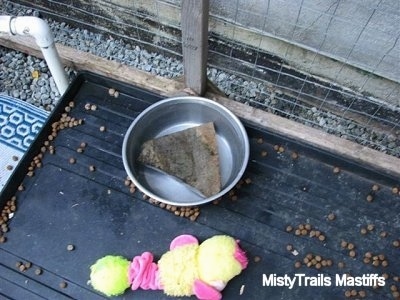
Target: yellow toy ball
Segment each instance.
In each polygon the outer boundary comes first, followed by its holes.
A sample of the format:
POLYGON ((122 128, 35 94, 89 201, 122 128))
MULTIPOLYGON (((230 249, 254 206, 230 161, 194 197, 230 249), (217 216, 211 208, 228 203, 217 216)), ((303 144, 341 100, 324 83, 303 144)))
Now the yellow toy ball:
POLYGON ((124 293, 126 289, 130 287, 130 283, 127 275, 130 263, 128 260, 121 256, 116 256, 108 255, 98 260, 90 267, 91 271, 90 276, 90 283, 94 289, 109 297, 114 296, 120 295, 124 293))

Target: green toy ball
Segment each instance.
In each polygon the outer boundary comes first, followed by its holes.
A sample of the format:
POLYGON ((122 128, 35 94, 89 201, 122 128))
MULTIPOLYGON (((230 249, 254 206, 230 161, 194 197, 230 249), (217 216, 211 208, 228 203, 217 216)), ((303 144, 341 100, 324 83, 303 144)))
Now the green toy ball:
POLYGON ((90 267, 91 271, 90 278, 90 282, 94 289, 100 291, 104 294, 109 297, 113 296, 117 296, 123 294, 126 289, 130 287, 130 284, 127 275, 130 262, 122 256, 107 255, 98 260, 90 267))

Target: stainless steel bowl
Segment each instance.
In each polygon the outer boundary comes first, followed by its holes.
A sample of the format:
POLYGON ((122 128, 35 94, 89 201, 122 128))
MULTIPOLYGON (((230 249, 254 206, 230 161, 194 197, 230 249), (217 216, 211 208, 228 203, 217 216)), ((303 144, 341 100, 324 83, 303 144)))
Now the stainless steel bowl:
POLYGON ((141 113, 132 123, 125 136, 122 149, 122 154, 124 166, 129 176, 133 182, 142 192, 159 201, 169 204, 181 206, 189 206, 203 204, 217 199, 232 189, 242 176, 248 163, 249 153, 249 144, 247 134, 244 127, 238 118, 226 108, 216 102, 200 97, 187 96, 166 99, 153 104, 141 113), (221 182, 222 188, 219 193, 207 198, 201 195, 193 188, 174 177, 143 165, 137 162, 141 147, 145 141, 202 124, 213 121, 217 137, 220 165, 221 182))

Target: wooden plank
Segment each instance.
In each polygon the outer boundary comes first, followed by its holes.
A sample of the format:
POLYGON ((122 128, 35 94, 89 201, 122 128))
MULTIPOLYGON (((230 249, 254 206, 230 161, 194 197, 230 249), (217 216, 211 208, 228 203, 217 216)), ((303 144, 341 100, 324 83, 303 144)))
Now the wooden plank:
POLYGON ((208 35, 208 20, 209 0, 182 0, 182 7, 181 23, 182 31, 182 45, 184 69, 184 78, 186 88, 193 90, 196 94, 201 95, 205 94, 207 83, 207 69, 208 35))
MULTIPOLYGON (((318 129, 312 128, 294 121, 230 100, 218 94, 211 86, 205 96, 218 102, 225 106, 235 114, 247 121, 287 137, 302 141, 307 144, 329 152, 355 161, 363 165, 400 178, 400 159, 338 137, 318 129)), ((186 95, 185 90, 182 82, 153 75, 149 73, 102 58, 89 53, 85 53, 65 46, 57 45, 60 56, 63 60, 64 64, 72 66, 78 70, 86 70, 154 91, 162 95, 167 96, 186 95)), ((5 35, 0 35, 0 45, 32 55, 42 57, 34 41, 29 38, 5 35)))
MULTIPOLYGON (((110 61, 95 55, 77 50, 63 45, 57 44, 56 47, 62 60, 63 64, 72 67, 77 70, 86 70, 122 81, 129 83, 131 83, 143 88, 150 89, 162 95, 169 95, 179 90, 183 90, 183 83, 176 80, 170 80, 160 76, 150 74, 147 72, 135 69, 135 72, 131 73, 131 67, 122 64, 115 61, 110 61)), ((2 34, 0 34, 0 45, 13 49, 38 57, 43 58, 43 56, 40 50, 36 44, 33 38, 24 36, 13 36, 2 34)))

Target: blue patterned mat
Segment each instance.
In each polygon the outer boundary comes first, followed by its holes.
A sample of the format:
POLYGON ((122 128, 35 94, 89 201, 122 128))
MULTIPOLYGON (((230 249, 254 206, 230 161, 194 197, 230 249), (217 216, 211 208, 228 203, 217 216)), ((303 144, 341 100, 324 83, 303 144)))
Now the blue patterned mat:
POLYGON ((26 102, 4 95, 0 95, 0 179, 0 193, 18 165, 19 162, 42 127, 49 113, 26 102))

